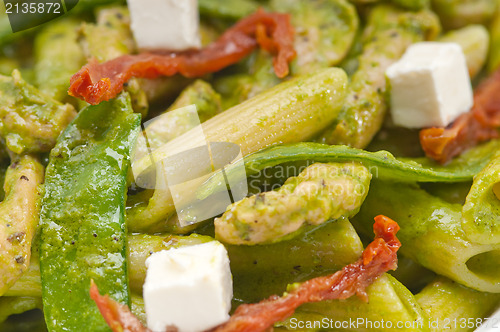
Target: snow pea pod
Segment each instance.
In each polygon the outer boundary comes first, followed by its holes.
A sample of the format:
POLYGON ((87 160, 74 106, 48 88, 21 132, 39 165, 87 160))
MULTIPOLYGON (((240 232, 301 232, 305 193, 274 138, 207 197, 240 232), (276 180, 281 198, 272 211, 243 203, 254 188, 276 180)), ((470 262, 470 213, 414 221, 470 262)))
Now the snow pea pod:
POLYGON ((452 322, 456 321, 461 322, 452 331, 471 331, 485 321, 484 317, 487 317, 497 306, 500 299, 500 294, 479 292, 456 283, 449 279, 444 277, 438 276, 423 289, 420 293, 415 296, 418 303, 428 318, 430 327, 433 332, 443 331, 446 327, 447 322, 452 322))
POLYGON ((56 146, 52 149, 46 173, 45 192, 41 211, 40 266, 44 312, 49 331, 82 331, 82 320, 87 331, 107 331, 108 327, 89 295, 90 280, 92 279, 114 299, 125 304, 129 304, 129 294, 126 255, 126 229, 124 213, 125 209, 126 177, 130 162, 130 152, 140 128, 140 115, 133 113, 128 95, 124 93, 116 99, 83 109, 59 137, 56 146))
MULTIPOLYGON (((403 182, 462 182, 470 180, 484 168, 500 147, 500 140, 495 140, 485 144, 472 148, 445 166, 439 165, 425 158, 418 158, 414 159, 404 158, 397 159, 386 151, 370 152, 345 146, 333 146, 316 143, 300 143, 275 146, 244 157, 247 177, 253 175, 266 168, 289 162, 311 161, 318 162, 358 162, 367 167, 375 178, 393 180, 403 182)), ((201 186, 197 193, 198 198, 203 199, 214 193, 223 176, 221 173, 216 173, 201 186)), ((237 167, 228 166, 225 171, 229 180, 240 176, 237 167)))

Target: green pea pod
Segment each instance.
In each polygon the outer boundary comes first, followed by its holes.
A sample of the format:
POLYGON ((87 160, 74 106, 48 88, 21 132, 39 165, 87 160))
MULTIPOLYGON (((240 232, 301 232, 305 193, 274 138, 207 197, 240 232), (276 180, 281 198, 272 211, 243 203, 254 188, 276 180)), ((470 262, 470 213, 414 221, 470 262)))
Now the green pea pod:
POLYGON ((414 185, 384 181, 372 181, 369 193, 359 212, 352 220, 355 227, 365 235, 370 235, 372 230, 372 222, 367 221, 379 214, 383 214, 397 221, 401 228, 397 235, 402 244, 400 252, 425 267, 437 273, 473 289, 485 292, 500 293, 500 243, 484 244, 473 242, 468 240, 462 228, 461 221, 461 205, 448 203, 431 195, 414 185))
POLYGON ((487 25, 495 13, 497 5, 497 1, 491 0, 431 0, 432 8, 438 15, 443 25, 446 29, 457 29, 472 24, 480 24, 487 25))
POLYGON ((479 292, 456 283, 449 279, 442 277, 436 277, 433 281, 428 284, 422 291, 415 296, 424 313, 428 318, 429 326, 431 331, 439 332, 445 330, 460 332, 464 331, 472 331, 479 327, 481 323, 485 322, 484 318, 488 316, 496 307, 500 299, 500 294, 496 294, 479 292))
POLYGON ((318 141, 330 144, 343 144, 359 148, 366 147, 381 127, 387 108, 385 95, 386 87, 385 71, 390 65, 398 60, 404 53, 409 45, 416 42, 435 39, 440 30, 439 20, 431 11, 409 12, 385 5, 379 5, 373 9, 369 16, 363 35, 363 50, 357 59, 358 63, 357 71, 353 75, 349 85, 345 103, 337 119, 318 137, 318 141))
POLYGON ((94 280, 99 288, 121 303, 129 304, 129 295, 126 256, 126 228, 124 220, 126 181, 130 160, 130 152, 140 127, 140 115, 132 113, 130 99, 126 93, 113 100, 84 108, 60 136, 55 147, 51 152, 46 174, 45 191, 41 212, 40 265, 44 312, 49 331, 80 330, 84 321, 88 331, 108 331, 107 325, 89 296, 90 280, 94 280))
POLYGON ((7 147, 13 152, 17 154, 47 152, 53 147, 60 133, 74 117, 76 113, 73 107, 68 104, 63 104, 43 94, 37 89, 23 80, 19 72, 15 70, 10 77, 0 75, 0 119, 0 135, 5 141, 7 147))
POLYGON ((78 35, 77 30, 80 24, 79 20, 71 19, 61 19, 46 25, 41 32, 36 35, 34 43, 36 84, 40 89, 44 93, 59 101, 71 100, 67 92, 69 87, 70 79, 81 67, 85 62, 84 54, 77 40, 78 35))
MULTIPOLYGON (((472 148, 445 166, 439 165, 426 158, 411 159, 407 158, 396 158, 386 151, 370 152, 345 146, 333 146, 316 143, 301 143, 275 146, 244 157, 245 169, 248 177, 258 173, 266 168, 290 162, 306 161, 311 162, 358 162, 366 166, 375 178, 393 180, 403 182, 460 182, 469 181, 484 168, 500 147, 500 140, 495 140, 488 143, 472 148)), ((223 181, 223 174, 218 172, 206 181, 198 190, 197 197, 203 199, 216 192, 219 181, 223 181)), ((228 166, 224 169, 228 179, 234 179, 241 175, 237 167, 228 166)))
POLYGON ((474 242, 486 244, 500 243, 500 154, 495 158, 475 177, 462 211, 462 227, 468 239, 474 242))

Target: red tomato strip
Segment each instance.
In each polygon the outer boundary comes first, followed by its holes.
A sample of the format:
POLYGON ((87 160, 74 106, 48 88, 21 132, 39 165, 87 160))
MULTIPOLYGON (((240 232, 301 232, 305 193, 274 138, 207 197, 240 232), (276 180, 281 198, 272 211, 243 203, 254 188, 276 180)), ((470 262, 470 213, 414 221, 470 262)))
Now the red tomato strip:
POLYGON ((91 104, 97 104, 115 97, 123 88, 123 84, 132 77, 155 78, 161 75, 170 76, 179 73, 187 77, 197 77, 220 70, 239 61, 253 51, 258 45, 274 55, 273 63, 276 75, 281 78, 289 74, 288 64, 296 55, 293 45, 294 30, 288 14, 274 13, 267 13, 260 9, 256 13, 242 19, 220 36, 218 40, 201 50, 188 52, 163 54, 143 53, 136 55, 125 55, 100 64, 94 58, 71 78, 69 94, 82 99, 91 104))
POLYGON ((420 139, 421 145, 427 156, 443 164, 450 160, 465 150, 487 140, 499 137, 497 128, 500 127, 500 68, 476 89, 474 95, 474 105, 468 113, 463 114, 459 117, 447 128, 437 127, 420 130, 420 139))
MULTIPOLYGON (((346 299, 355 294, 365 301, 369 301, 365 289, 381 275, 387 271, 397 269, 397 252, 401 244, 396 236, 399 226, 394 220, 380 214, 375 219, 374 228, 375 240, 366 247, 360 259, 356 262, 345 267, 333 275, 311 279, 299 285, 294 289, 282 297, 272 296, 268 299, 255 304, 244 304, 239 306, 229 321, 211 330, 211 332, 255 332, 264 331, 272 326, 276 322, 284 320, 293 314, 296 308, 305 303, 337 299, 346 299)), ((102 314, 114 332, 128 331, 135 332, 149 332, 129 310, 126 306, 117 303, 108 297, 99 295, 97 288, 93 283, 91 289, 91 296, 97 304, 102 314)))

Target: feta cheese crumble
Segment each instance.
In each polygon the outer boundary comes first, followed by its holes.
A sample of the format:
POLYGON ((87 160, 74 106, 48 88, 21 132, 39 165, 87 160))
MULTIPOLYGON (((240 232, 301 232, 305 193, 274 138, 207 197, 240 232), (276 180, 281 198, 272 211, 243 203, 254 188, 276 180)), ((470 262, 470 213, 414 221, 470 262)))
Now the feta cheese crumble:
POLYGON ((390 93, 390 103, 392 119, 396 125, 409 128, 419 128, 436 126, 445 127, 456 119, 461 114, 470 110, 473 104, 473 94, 465 58, 461 47, 456 43, 420 42, 410 46, 400 60, 389 67, 386 72, 390 93))
POLYGON ((201 44, 199 32, 199 17, 197 0, 127 0, 131 18, 131 27, 134 37, 139 49, 146 50, 163 50, 180 51, 193 48, 200 48, 201 44))
POLYGON ((227 252, 224 246, 218 241, 212 241, 207 243, 161 251, 153 254, 146 260, 147 273, 143 291, 144 301, 148 328, 154 331, 166 331, 167 326, 176 326, 180 332, 190 332, 203 331, 214 327, 228 320, 232 296, 232 280, 227 252))

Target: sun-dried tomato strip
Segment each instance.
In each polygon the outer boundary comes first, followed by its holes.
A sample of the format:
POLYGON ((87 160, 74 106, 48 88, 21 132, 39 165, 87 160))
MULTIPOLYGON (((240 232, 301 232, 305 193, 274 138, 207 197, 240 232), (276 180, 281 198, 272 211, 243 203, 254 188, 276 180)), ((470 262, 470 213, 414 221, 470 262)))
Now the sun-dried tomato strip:
POLYGON ((274 55, 273 63, 276 75, 281 78, 289 74, 288 64, 296 55, 293 45, 294 30, 288 14, 276 13, 267 13, 259 8, 257 12, 241 20, 220 36, 218 40, 201 50, 178 53, 174 52, 167 54, 142 53, 137 55, 125 55, 103 63, 99 63, 94 58, 71 78, 69 94, 82 99, 92 104, 97 104, 115 97, 123 88, 123 84, 132 77, 153 78, 160 76, 171 76, 178 73, 187 77, 197 77, 220 70, 237 62, 254 50, 258 45, 274 55))
MULTIPOLYGON (((299 285, 294 289, 282 297, 274 295, 267 299, 255 304, 244 304, 239 306, 229 321, 209 331, 211 332, 255 332, 264 331, 273 326, 276 322, 284 320, 293 314, 296 308, 305 303, 348 298, 355 294, 365 301, 369 300, 365 290, 377 278, 384 273, 397 268, 397 252, 401 244, 396 236, 399 226, 394 220, 382 215, 375 217, 374 230, 376 237, 364 250, 361 258, 356 262, 346 266, 341 270, 330 276, 320 277, 309 280, 299 285)), ((149 332, 126 307, 115 302, 107 296, 100 296, 94 284, 91 288, 91 296, 95 301, 109 325, 114 331, 149 332), (123 330, 115 327, 120 325, 123 330), (130 321, 135 319, 134 324, 130 321)))
POLYGON ((119 303, 112 299, 107 295, 100 295, 97 287, 93 280, 91 280, 90 292, 90 296, 96 303, 100 311, 106 322, 112 330, 114 332, 152 332, 148 328, 144 327, 137 317, 132 314, 127 306, 119 303))
POLYGON ((476 89, 474 95, 474 105, 472 109, 458 118, 448 128, 431 128, 420 130, 420 139, 421 145, 427 156, 443 164, 450 160, 465 150, 482 142, 490 139, 499 137, 498 127, 500 127, 500 68, 476 89))

